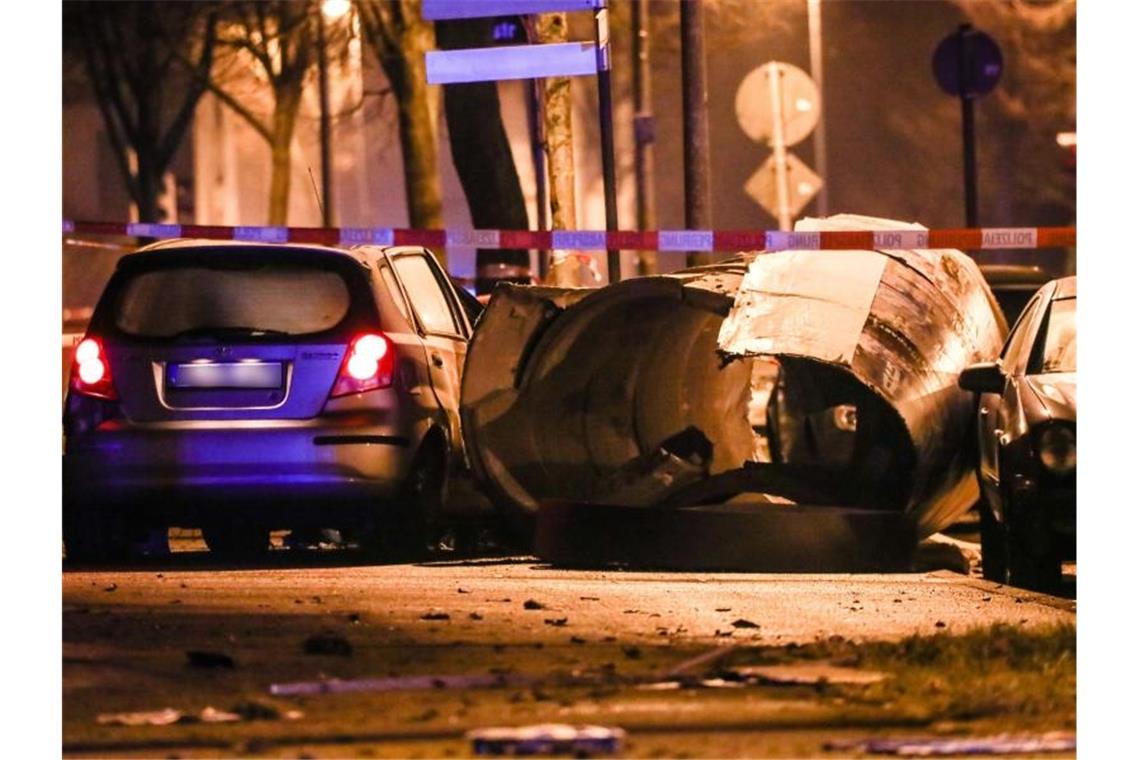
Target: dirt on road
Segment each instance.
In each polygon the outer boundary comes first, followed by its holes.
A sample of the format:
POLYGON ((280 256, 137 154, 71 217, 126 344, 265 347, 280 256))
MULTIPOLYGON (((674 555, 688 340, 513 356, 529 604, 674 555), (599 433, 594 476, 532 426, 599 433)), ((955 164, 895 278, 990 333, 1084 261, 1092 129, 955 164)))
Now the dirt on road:
POLYGON ((63 574, 63 754, 75 756, 467 756, 473 752, 463 733, 478 727, 556 722, 613 725, 629 732, 624 755, 654 757, 852 755, 851 741, 888 736, 1071 732, 1075 726, 1075 602, 1021 591, 947 571, 891 575, 747 575, 555 570, 523 557, 369 566, 346 552, 274 553, 258 567, 218 567, 205 553, 190 552, 128 568, 68 571, 63 574), (124 715, 168 710, 155 725, 117 725, 124 715))

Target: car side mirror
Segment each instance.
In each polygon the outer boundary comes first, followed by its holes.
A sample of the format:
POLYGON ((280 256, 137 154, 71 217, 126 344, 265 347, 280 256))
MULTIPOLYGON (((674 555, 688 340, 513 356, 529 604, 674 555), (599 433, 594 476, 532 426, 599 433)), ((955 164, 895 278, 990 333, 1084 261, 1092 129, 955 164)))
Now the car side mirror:
POLYGON ((959 374, 958 384, 961 389, 977 393, 1000 393, 1004 390, 1005 380, 1005 375, 1000 365, 996 362, 984 362, 971 365, 959 374))

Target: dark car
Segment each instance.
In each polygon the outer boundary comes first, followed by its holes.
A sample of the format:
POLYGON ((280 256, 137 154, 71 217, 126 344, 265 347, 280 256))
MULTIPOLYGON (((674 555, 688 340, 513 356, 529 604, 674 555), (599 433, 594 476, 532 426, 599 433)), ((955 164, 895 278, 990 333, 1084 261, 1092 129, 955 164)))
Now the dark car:
POLYGON ((122 259, 96 306, 85 337, 76 347, 64 416, 64 540, 69 559, 97 560, 122 555, 136 537, 172 526, 199 527, 210 550, 236 557, 265 550, 272 529, 335 529, 392 553, 414 554, 424 549, 429 531, 442 520, 447 477, 464 462, 458 412, 460 379, 472 326, 459 296, 431 254, 419 247, 362 247, 348 250, 302 245, 271 245, 184 240, 156 243, 122 259))
POLYGON ((1037 291, 1018 318, 997 361, 971 365, 960 374, 959 386, 979 394, 977 425, 979 453, 978 481, 982 492, 981 519, 983 570, 985 578, 1028 588, 1048 590, 1060 583, 1062 561, 1075 558, 1076 510, 1076 276, 1050 282, 1037 291))

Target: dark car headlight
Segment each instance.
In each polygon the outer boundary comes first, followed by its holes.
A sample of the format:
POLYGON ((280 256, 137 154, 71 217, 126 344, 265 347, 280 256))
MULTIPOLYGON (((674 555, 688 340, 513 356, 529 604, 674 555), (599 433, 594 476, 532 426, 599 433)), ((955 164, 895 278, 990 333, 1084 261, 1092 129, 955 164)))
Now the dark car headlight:
POLYGON ((1048 471, 1056 475, 1066 475, 1075 469, 1077 460, 1076 445, 1076 430, 1067 425, 1057 424, 1051 424, 1042 429, 1038 436, 1037 454, 1041 465, 1048 471))

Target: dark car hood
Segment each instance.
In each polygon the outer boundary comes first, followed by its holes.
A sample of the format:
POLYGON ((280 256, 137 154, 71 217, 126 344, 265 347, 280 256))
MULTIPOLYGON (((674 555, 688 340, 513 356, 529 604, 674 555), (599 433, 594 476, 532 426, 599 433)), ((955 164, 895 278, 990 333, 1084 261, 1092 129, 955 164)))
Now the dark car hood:
POLYGON ((1026 377, 1026 381, 1049 415, 1051 419, 1076 422, 1077 399, 1076 380, 1076 373, 1052 373, 1026 377))

